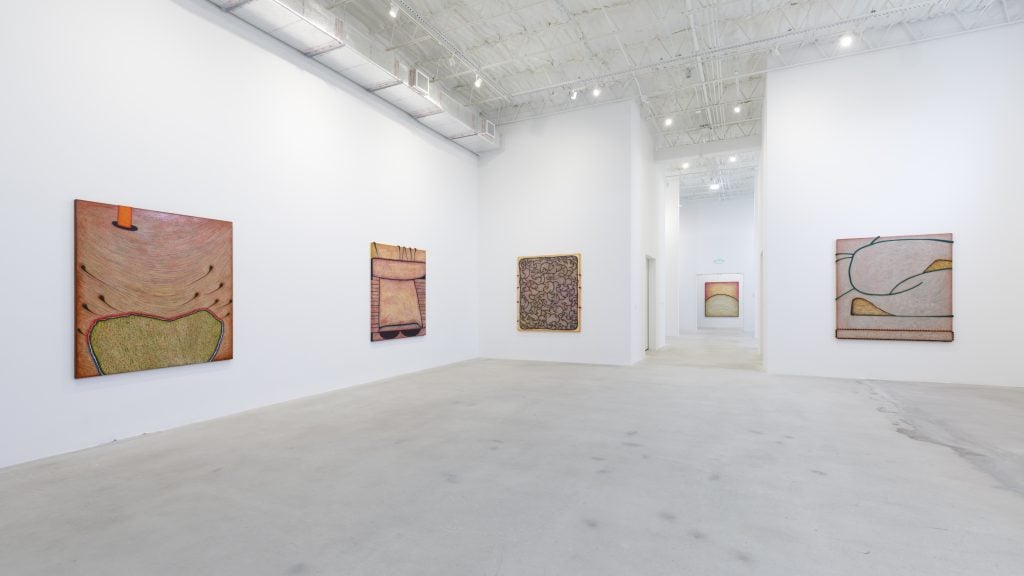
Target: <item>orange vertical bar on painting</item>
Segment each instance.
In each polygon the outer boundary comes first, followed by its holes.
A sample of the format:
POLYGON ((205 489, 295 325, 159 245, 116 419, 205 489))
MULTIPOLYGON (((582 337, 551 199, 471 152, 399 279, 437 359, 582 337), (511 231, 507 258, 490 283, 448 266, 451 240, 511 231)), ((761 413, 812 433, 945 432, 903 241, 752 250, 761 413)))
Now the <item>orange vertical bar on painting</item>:
POLYGON ((117 208, 117 226, 126 229, 131 229, 133 225, 132 222, 132 208, 127 206, 119 206, 117 208))

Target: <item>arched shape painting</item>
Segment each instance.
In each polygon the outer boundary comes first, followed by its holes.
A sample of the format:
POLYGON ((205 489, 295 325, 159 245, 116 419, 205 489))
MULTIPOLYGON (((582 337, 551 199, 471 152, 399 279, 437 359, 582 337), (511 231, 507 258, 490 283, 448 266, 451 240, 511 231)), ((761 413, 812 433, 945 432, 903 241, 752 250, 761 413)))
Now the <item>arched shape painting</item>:
POLYGON ((705 282, 704 288, 705 317, 740 317, 739 282, 732 282, 705 282))
POLYGON ((924 235, 844 239, 836 241, 836 337, 842 339, 953 341, 952 277, 953 271, 953 234, 924 235))
POLYGON ((79 378, 231 359, 233 354, 232 226, 229 222, 78 200, 75 204, 75 320, 76 326, 75 377, 79 378))

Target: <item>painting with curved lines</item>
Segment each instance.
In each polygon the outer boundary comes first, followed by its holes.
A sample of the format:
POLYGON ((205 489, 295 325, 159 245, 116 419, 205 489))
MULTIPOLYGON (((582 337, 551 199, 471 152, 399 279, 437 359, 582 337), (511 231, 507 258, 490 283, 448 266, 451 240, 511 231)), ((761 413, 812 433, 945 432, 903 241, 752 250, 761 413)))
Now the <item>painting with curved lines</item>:
POLYGON ((527 257, 520 257, 517 264, 518 314, 518 331, 580 332, 581 259, 581 254, 559 254, 527 257))
POLYGON ((232 222, 139 209, 128 206, 75 200, 75 378, 80 378, 232 359, 233 355, 233 315, 232 222))
POLYGON ((705 317, 711 318, 720 317, 740 317, 739 300, 739 282, 732 281, 730 282, 705 282, 705 317))
POLYGON ((844 239, 836 241, 836 337, 842 339, 953 341, 952 281, 953 267, 953 234, 921 235, 844 239))

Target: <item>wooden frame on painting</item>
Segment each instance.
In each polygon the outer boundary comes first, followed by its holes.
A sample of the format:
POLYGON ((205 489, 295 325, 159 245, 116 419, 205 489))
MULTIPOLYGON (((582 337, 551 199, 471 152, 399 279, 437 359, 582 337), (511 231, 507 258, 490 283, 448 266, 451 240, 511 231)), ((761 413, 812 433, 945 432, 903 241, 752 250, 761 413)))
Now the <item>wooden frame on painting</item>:
POLYGON ((581 332, 581 294, 582 288, 581 255, 577 253, 522 257, 517 259, 517 330, 522 331, 581 332))

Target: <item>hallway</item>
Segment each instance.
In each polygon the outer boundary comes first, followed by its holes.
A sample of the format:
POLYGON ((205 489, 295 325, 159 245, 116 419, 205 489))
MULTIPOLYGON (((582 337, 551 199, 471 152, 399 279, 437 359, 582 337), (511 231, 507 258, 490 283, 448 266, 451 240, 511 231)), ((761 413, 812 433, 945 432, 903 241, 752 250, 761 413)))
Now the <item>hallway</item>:
POLYGON ((739 330, 723 329, 705 329, 695 333, 684 334, 680 336, 668 338, 668 345, 648 355, 643 363, 670 366, 710 367, 760 371, 763 369, 759 342, 750 335, 739 330))

